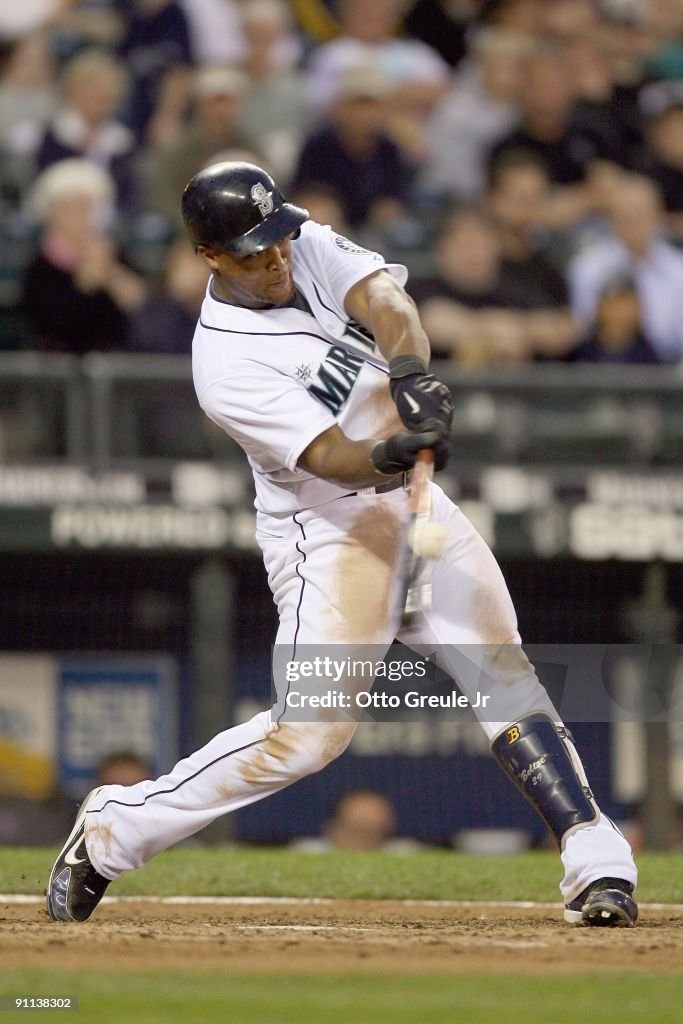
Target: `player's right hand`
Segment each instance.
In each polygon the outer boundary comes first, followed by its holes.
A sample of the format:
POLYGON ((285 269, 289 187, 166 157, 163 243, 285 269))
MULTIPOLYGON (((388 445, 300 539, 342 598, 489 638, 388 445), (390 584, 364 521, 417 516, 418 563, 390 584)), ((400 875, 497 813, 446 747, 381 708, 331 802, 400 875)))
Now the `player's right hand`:
POLYGON ((434 449, 434 470, 444 469, 450 453, 449 439, 437 428, 417 433, 409 432, 400 432, 375 445, 370 456, 372 464, 379 473, 386 475, 394 475, 413 468, 418 452, 424 449, 434 449))

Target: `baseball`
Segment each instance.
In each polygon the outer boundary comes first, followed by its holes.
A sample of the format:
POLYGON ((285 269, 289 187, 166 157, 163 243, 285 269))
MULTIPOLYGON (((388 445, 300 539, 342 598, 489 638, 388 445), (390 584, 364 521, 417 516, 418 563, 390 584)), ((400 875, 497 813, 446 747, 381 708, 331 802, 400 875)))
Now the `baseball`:
POLYGON ((444 548, 446 539, 446 530, 442 524, 431 522, 417 522, 410 529, 408 540, 413 551, 420 557, 435 558, 441 554, 444 548))

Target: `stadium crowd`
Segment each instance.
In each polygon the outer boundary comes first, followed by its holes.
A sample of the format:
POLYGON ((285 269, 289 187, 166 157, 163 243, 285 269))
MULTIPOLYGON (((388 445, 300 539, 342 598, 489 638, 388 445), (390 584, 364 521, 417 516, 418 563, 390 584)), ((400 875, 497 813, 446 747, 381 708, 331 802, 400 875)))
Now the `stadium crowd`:
POLYGON ((247 159, 263 164, 313 217, 409 266, 409 289, 419 306, 437 357, 473 367, 499 362, 554 360, 612 363, 678 363, 683 357, 683 116, 683 0, 175 0, 3 0, 0 11, 0 347, 83 353, 94 350, 188 353, 207 271, 183 237, 178 201, 185 182, 201 167, 221 159, 247 159))

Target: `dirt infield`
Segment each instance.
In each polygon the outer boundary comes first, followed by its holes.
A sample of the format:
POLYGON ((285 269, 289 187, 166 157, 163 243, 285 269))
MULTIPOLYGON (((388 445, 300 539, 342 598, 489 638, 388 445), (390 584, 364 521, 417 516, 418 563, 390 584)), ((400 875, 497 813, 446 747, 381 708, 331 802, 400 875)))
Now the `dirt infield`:
POLYGON ((484 904, 450 905, 380 901, 265 902, 254 904, 168 904, 142 901, 101 904, 92 920, 83 925, 62 925, 50 922, 41 906, 0 903, 0 961, 5 969, 32 967, 100 971, 170 969, 177 971, 227 969, 233 972, 300 971, 350 971, 389 972, 395 974, 473 971, 534 974, 552 972, 660 970, 680 971, 683 960, 683 911, 676 909, 645 909, 636 929, 571 928, 561 921, 561 907, 509 907, 484 904))

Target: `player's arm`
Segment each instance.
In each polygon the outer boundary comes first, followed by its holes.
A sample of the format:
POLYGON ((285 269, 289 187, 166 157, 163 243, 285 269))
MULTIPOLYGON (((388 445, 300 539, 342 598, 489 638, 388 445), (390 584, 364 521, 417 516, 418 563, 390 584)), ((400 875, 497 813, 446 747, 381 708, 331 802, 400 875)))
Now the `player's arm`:
POLYGON ((344 305, 349 316, 370 331, 381 353, 389 362, 396 357, 409 355, 419 358, 426 366, 431 358, 429 341, 420 320, 415 303, 389 271, 380 270, 364 278, 351 287, 345 296, 344 305))
POLYGON ((382 441, 375 439, 350 440, 337 424, 320 434, 310 443, 298 459, 298 465, 312 474, 335 484, 357 488, 371 487, 413 467, 417 453, 424 448, 436 447, 438 453, 440 449, 440 436, 436 430, 421 432, 402 432, 382 441))
POLYGON ((387 270, 381 270, 364 278, 351 287, 345 296, 345 307, 348 314, 371 332, 380 350, 389 363, 389 387, 402 421, 412 431, 436 430, 445 441, 450 433, 453 409, 449 388, 428 371, 430 352, 429 341, 420 321, 416 305, 412 299, 387 270))

